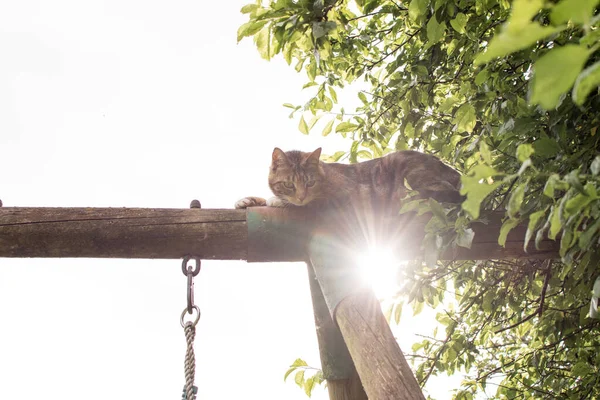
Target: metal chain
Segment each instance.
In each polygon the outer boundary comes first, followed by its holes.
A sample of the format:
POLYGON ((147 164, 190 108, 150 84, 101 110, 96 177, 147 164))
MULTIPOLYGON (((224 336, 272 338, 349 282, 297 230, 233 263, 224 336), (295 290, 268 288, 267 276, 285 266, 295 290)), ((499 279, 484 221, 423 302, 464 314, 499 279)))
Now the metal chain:
POLYGON ((183 259, 182 266, 182 271, 187 278, 187 305, 181 315, 180 322, 185 334, 187 347, 184 366, 185 378, 185 385, 183 389, 182 400, 195 400, 198 389, 194 384, 195 372, 195 363, 194 342, 196 330, 196 326, 199 321, 201 314, 199 307, 194 304, 194 283, 193 278, 200 272, 201 264, 199 257, 193 256, 187 256, 183 259), (186 313, 192 315, 195 309, 197 315, 194 321, 183 321, 186 313), (187 265, 193 258, 196 262, 196 267, 195 269, 187 265))

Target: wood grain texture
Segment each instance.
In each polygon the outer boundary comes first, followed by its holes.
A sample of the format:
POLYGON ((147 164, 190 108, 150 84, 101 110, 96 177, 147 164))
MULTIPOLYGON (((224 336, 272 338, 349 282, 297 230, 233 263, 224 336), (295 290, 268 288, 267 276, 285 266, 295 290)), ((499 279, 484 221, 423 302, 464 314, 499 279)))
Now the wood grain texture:
POLYGON ((330 400, 369 400, 364 390, 357 372, 354 376, 348 379, 336 380, 327 380, 327 386, 330 400))
MULTIPOLYGON (((305 261, 307 241, 315 229, 338 227, 338 231, 351 236, 348 241, 355 249, 364 248, 374 235, 383 238, 395 247, 398 259, 413 259, 422 255, 421 242, 428 216, 416 217, 410 214, 398 216, 376 216, 359 212, 312 215, 308 210, 257 207, 250 210, 212 209, 150 209, 128 208, 23 208, 1 207, 0 212, 0 257, 82 257, 105 258, 180 258, 186 254, 197 254, 206 259, 233 260, 243 259, 253 262, 288 261, 305 261)), ((531 243, 526 253, 522 248, 526 225, 516 227, 509 234, 504 249, 496 243, 501 224, 502 213, 483 213, 489 223, 475 223, 471 226, 476 234, 471 249, 459 248, 442 254, 442 259, 516 259, 520 258, 541 259, 558 257, 558 243, 548 239, 542 240, 539 251, 531 243)))
POLYGON ((349 350, 369 400, 425 400, 423 394, 384 317, 379 303, 371 291, 363 291, 347 297, 338 306, 335 313, 335 318, 349 350))
POLYGON ((110 208, 0 208, 0 257, 38 257, 153 258, 178 259, 187 254, 196 254, 205 259, 219 259, 224 260, 247 259, 247 233, 245 212, 241 210, 160 209, 110 208))
POLYGON ((368 400, 359 377, 340 331, 332 319, 319 284, 316 278, 313 267, 309 263, 308 268, 309 281, 313 306, 316 329, 323 375, 327 382, 330 400, 368 400))

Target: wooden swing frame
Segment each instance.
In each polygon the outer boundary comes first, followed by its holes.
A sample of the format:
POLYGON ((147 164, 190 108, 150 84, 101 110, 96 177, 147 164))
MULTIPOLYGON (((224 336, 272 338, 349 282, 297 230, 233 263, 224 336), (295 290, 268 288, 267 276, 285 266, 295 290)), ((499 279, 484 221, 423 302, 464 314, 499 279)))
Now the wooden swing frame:
MULTIPOLYGON (((47 258, 64 257, 178 259, 190 254, 213 260, 245 260, 249 262, 263 262, 300 261, 307 262, 323 373, 328 385, 330 400, 393 400, 424 399, 422 392, 392 333, 375 296, 356 281, 351 266, 352 258, 345 249, 359 245, 361 236, 384 238, 391 242, 399 259, 415 259, 422 256, 421 244, 429 215, 379 216, 355 211, 316 216, 307 210, 260 207, 245 210, 213 209, 65 208, 0 207, 0 257, 26 258, 31 257, 47 258)), ((558 257, 558 243, 548 239, 542 240, 537 249, 532 245, 526 251, 522 248, 527 226, 519 225, 510 232, 504 247, 498 245, 497 240, 504 213, 491 211, 482 217, 483 222, 470 225, 475 234, 471 249, 461 248, 449 250, 439 256, 444 260, 527 259, 549 259, 558 257)))

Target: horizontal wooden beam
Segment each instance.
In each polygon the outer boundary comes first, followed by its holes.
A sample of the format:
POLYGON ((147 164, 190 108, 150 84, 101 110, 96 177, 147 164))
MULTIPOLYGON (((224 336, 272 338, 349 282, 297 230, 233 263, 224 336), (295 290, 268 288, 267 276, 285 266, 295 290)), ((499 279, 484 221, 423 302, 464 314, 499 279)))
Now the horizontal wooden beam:
MULTIPOLYGON (((251 262, 304 261, 307 241, 313 231, 318 228, 335 226, 346 238, 350 250, 355 251, 365 247, 365 243, 385 240, 394 247, 399 258, 410 259, 423 255, 420 247, 428 217, 408 215, 382 217, 353 212, 314 215, 309 210, 260 207, 244 210, 222 209, 152 209, 130 208, 34 208, 0 207, 0 257, 33 257, 148 258, 176 259, 188 254, 196 254, 205 259, 232 260, 247 260, 251 262)), ((519 226, 509 233, 505 248, 496 244, 502 217, 502 213, 487 213, 488 224, 474 223, 475 236, 471 249, 459 248, 441 255, 443 259, 473 259, 556 258, 558 253, 558 243, 547 239, 542 241, 539 250, 530 245, 527 253, 522 249, 526 226, 519 226)))

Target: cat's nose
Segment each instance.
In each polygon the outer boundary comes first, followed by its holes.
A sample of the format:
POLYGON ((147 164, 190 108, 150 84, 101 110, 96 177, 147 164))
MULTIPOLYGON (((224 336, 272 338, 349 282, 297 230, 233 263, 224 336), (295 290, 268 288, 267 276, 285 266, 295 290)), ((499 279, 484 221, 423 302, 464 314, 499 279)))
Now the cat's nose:
POLYGON ((306 198, 306 194, 305 193, 301 194, 299 194, 301 193, 297 194, 297 199, 301 202, 306 198))

